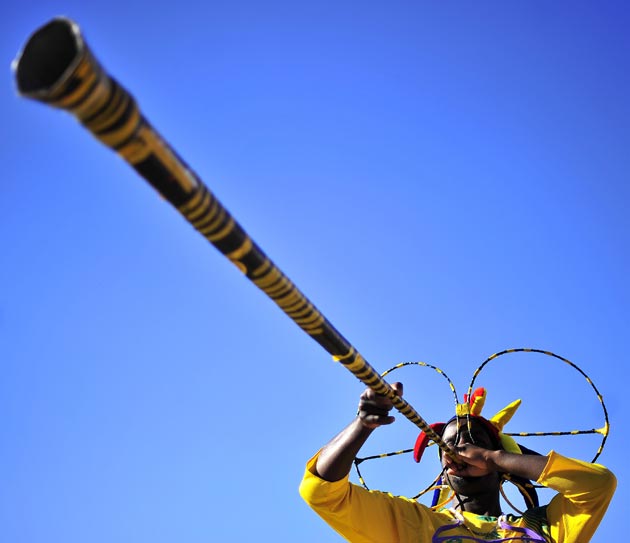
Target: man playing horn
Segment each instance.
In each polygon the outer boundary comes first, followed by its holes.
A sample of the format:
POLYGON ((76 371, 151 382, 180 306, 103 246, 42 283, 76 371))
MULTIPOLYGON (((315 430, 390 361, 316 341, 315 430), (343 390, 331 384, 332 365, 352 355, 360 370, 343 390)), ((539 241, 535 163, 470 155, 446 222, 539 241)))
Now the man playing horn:
MULTIPOLYGON (((592 537, 604 514, 615 490, 616 480, 613 474, 603 466, 567 458, 553 452, 543 456, 521 447, 509 436, 501 432, 520 402, 515 402, 489 420, 479 415, 485 399, 485 390, 479 389, 463 404, 458 404, 456 416, 448 422, 430 426, 455 453, 455 460, 440 451, 444 481, 455 495, 454 506, 434 509, 413 500, 363 488, 349 482, 349 473, 355 457, 372 432, 380 426, 392 423, 394 419, 389 413, 393 405, 387 397, 378 395, 368 388, 361 394, 358 416, 308 462, 300 492, 305 501, 335 530, 351 543, 433 543, 504 542, 587 543, 592 537), (524 485, 523 493, 531 505, 522 516, 502 515, 500 500, 500 486, 503 477, 533 482, 558 491, 548 505, 539 508, 533 485, 524 485)), ((414 452, 415 460, 419 461, 428 441, 423 432, 418 439, 414 452)), ((392 384, 397 395, 402 396, 402 383, 392 384)))

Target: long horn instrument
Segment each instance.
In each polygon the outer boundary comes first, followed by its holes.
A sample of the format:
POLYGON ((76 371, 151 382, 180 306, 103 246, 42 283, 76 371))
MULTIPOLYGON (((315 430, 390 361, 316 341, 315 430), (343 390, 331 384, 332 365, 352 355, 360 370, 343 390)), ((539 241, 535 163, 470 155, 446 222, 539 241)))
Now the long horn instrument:
POLYGON ((398 396, 392 388, 276 265, 266 255, 204 184, 197 175, 156 131, 142 114, 134 98, 102 68, 86 44, 77 24, 66 18, 55 18, 32 34, 14 62, 13 67, 20 95, 70 112, 99 140, 118 154, 127 162, 185 217, 187 221, 283 310, 296 324, 361 381, 376 392, 391 399, 396 409, 427 434, 446 454, 456 460, 455 454, 406 400, 398 396))

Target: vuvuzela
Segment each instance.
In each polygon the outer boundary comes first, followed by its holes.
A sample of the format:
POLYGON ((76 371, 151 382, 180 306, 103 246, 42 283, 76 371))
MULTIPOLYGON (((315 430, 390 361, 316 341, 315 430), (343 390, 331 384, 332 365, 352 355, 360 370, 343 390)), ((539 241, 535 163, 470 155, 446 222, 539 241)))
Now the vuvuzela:
POLYGON ((70 112, 98 139, 121 156, 185 217, 187 221, 279 306, 295 323, 360 380, 376 392, 388 396, 399 411, 437 443, 445 453, 454 458, 454 453, 407 402, 396 394, 392 388, 269 258, 249 236, 191 169, 156 131, 142 114, 134 98, 103 69, 87 46, 76 23, 66 18, 56 18, 37 30, 29 39, 14 63, 18 91, 21 95, 70 112))

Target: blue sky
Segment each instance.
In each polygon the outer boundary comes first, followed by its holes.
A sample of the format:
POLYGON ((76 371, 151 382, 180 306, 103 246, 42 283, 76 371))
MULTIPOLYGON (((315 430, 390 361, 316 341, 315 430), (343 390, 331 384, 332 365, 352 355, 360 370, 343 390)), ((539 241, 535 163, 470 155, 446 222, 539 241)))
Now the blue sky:
MULTIPOLYGON (((0 361, 0 474, 0 539, 13 542, 64 542, 341 541, 301 501, 296 491, 307 458, 352 419, 363 386, 337 364, 197 233, 119 158, 98 143, 68 115, 17 97, 9 64, 30 33, 57 14, 75 18, 100 62, 136 97, 146 115, 257 242, 373 366, 382 371, 401 361, 426 361, 445 370, 462 396, 476 367, 490 354, 512 346, 548 349, 574 361, 595 381, 608 407, 613 429, 600 461, 615 471, 621 485, 594 542, 614 540, 628 500, 623 411, 627 380, 626 347, 630 322, 628 184, 629 11, 625 2, 247 2, 65 2, 5 3, 0 51, 6 69, 0 94, 4 174, 0 190, 0 361)), ((598 400, 582 376, 564 364, 543 356, 514 354, 497 360, 477 380, 489 389, 488 413, 520 396, 525 403, 508 427, 513 431, 589 429, 604 424, 598 400)), ((451 417, 453 406, 447 383, 431 370, 415 368, 391 375, 404 383, 408 400, 429 423, 451 417)), ((435 458, 418 465, 403 456, 377 462, 363 473, 373 487, 405 495, 419 490, 435 476, 435 458)), ((366 444, 365 454, 412 447, 417 430, 402 417, 366 444)), ((530 447, 591 460, 599 439, 586 436, 524 442, 530 447)))

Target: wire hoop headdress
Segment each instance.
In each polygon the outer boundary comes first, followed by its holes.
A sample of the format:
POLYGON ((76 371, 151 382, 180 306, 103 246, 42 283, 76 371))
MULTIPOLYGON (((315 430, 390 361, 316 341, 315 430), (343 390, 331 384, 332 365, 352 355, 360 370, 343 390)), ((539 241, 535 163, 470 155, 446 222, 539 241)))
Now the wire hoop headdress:
MULTIPOLYGON (((516 348, 499 351, 485 359, 473 373, 467 392, 464 396, 464 404, 459 404, 456 389, 451 379, 439 367, 423 362, 402 362, 381 373, 383 377, 398 369, 410 366, 418 366, 432 369, 446 379, 453 395, 456 416, 470 417, 470 413, 479 414, 486 398, 478 399, 481 389, 473 390, 481 371, 491 362, 504 355, 516 353, 538 353, 563 362, 583 376, 598 398, 603 413, 604 423, 601 428, 582 429, 563 431, 503 432, 503 427, 518 407, 520 400, 514 402, 492 417, 503 446, 506 450, 528 454, 540 454, 516 442, 514 437, 563 436, 570 436, 590 434, 599 434, 603 437, 591 462, 595 462, 602 452, 610 430, 608 414, 602 395, 588 375, 574 363, 563 357, 549 351, 530 348, 516 348), (478 402, 477 407, 464 407, 476 401, 478 402)), ((419 437, 415 447, 355 459, 354 464, 360 484, 369 490, 359 467, 365 461, 387 458, 413 452, 417 462, 421 458, 425 448, 433 443, 422 432, 419 437)), ((503 489, 503 483, 508 480, 518 489, 525 501, 527 508, 538 505, 538 497, 536 491, 540 486, 521 478, 505 474, 501 483, 501 494, 508 505, 518 513, 523 513, 508 498, 503 489)), ((432 509, 440 509, 453 498, 454 494, 442 479, 442 472, 425 488, 410 498, 417 499, 433 490, 432 509)), ((439 434, 443 431, 445 423, 430 424, 431 428, 439 434)))

